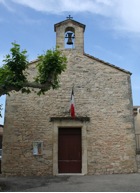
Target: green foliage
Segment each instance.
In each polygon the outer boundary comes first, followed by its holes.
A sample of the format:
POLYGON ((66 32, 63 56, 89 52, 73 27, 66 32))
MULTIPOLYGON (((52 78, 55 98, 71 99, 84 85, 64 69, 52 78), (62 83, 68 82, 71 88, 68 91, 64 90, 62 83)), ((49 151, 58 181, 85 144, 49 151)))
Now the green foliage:
POLYGON ((34 77, 34 82, 32 82, 28 81, 28 79, 27 74, 28 76, 27 70, 29 63, 27 60, 27 52, 26 50, 20 51, 20 45, 15 43, 12 43, 12 47, 13 46, 10 50, 10 54, 6 55, 5 59, 3 60, 4 64, 0 69, 0 96, 4 94, 9 94, 12 90, 19 91, 19 89, 22 93, 26 93, 29 94, 35 88, 39 88, 38 95, 43 94, 47 91, 52 88, 55 89, 59 87, 59 76, 66 68, 66 66, 67 60, 65 56, 63 56, 61 51, 57 49, 51 50, 46 51, 44 54, 39 56, 38 58, 38 62, 37 66, 38 72, 36 77, 34 77))
POLYGON ((67 58, 61 54, 63 53, 57 49, 54 50, 47 50, 45 54, 38 57, 39 59, 39 61, 37 65, 38 73, 36 79, 35 77, 35 81, 41 84, 51 83, 50 84, 50 86, 45 89, 41 89, 38 93, 39 95, 41 94, 45 94, 43 93, 51 88, 55 89, 59 87, 59 76, 66 68, 67 58))
MULTIPOLYGON (((17 43, 12 43, 13 47, 10 50, 10 54, 6 55, 5 59, 3 60, 4 64, 0 69, 0 96, 4 94, 9 94, 12 90, 19 91, 19 90, 23 93, 27 93, 28 95, 31 91, 31 87, 33 92, 35 88, 39 88, 38 95, 45 94, 45 92, 52 88, 55 89, 59 87, 59 76, 66 68, 67 61, 66 57, 62 55, 62 52, 56 49, 54 50, 49 50, 44 54, 39 56, 39 61, 37 65, 38 72, 36 77, 34 77, 35 82, 29 82, 27 78, 28 72, 27 74, 27 69, 29 65, 29 63, 27 60, 27 52, 26 50, 20 51, 20 45, 16 44, 17 43)), ((0 116, 1 118, 2 105, 0 105, 0 116)))
MULTIPOLYGON (((66 57, 62 54, 62 52, 57 49, 51 50, 46 51, 45 54, 41 55, 38 57, 39 61, 37 65, 38 72, 36 77, 34 77, 34 82, 32 82, 28 81, 27 74, 28 76, 27 70, 29 63, 27 60, 27 52, 26 50, 20 51, 20 45, 15 43, 12 43, 12 47, 13 46, 10 50, 10 54, 6 55, 5 59, 3 60, 4 64, 0 69, 0 96, 4 94, 9 94, 12 90, 19 91, 19 89, 22 93, 26 93, 28 94, 32 91, 34 91, 34 88, 39 88, 38 95, 45 94, 45 92, 52 88, 55 89, 59 87, 59 76, 66 68, 67 61, 66 57)), ((0 117, 1 115, 2 105, 0 105, 0 117)))
MULTIPOLYGON (((22 88, 23 82, 25 82, 27 80, 26 77, 27 73, 26 75, 25 71, 28 67, 29 61, 28 63, 26 54, 27 52, 26 50, 20 51, 20 47, 18 44, 14 43, 12 43, 13 47, 10 50, 11 53, 7 55, 3 61, 4 63, 3 67, 0 68, 0 87, 2 87, 6 90, 8 86, 14 87, 18 90, 20 90, 22 88)), ((8 92, 7 93, 8 95, 8 92)))

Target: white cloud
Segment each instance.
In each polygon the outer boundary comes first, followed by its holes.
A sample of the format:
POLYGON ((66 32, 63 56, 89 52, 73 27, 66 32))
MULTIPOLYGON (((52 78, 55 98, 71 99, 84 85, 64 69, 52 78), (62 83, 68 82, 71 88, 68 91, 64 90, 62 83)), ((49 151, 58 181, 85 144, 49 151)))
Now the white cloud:
POLYGON ((48 0, 50 1, 43 0, 39 1, 41 0, 32 0, 34 1, 30 0, 12 0, 13 2, 24 5, 25 6, 29 7, 37 11, 40 11, 45 12, 59 14, 57 13, 61 12, 59 4, 59 1, 58 0, 54 1, 56 0, 48 0))
POLYGON ((13 2, 21 4, 25 6, 27 6, 38 11, 49 12, 47 13, 63 14, 61 13, 66 11, 81 12, 88 12, 86 11, 93 13, 98 13, 102 14, 102 13, 106 14, 106 6, 108 6, 112 5, 111 0, 74 0, 37 0, 31 1, 33 0, 12 0, 13 2))
POLYGON ((118 3, 118 7, 117 9, 116 16, 118 19, 118 25, 117 27, 124 30, 134 32, 138 32, 139 34, 140 30, 140 10, 139 12, 140 5, 140 1, 138 0, 122 0, 122 1, 118 3))
MULTIPOLYGON (((5 0, 0 0, 0 4, 1 4, 6 7, 9 11, 13 12, 15 10, 10 6, 12 5, 8 5, 10 4, 5 0)), ((10 2, 10 1, 9 0, 9 2, 10 2)))
POLYGON ((12 2, 26 6, 38 11, 54 14, 63 14, 66 12, 84 12, 82 13, 87 12, 93 14, 98 14, 107 17, 112 25, 111 27, 116 30, 123 31, 140 33, 140 10, 139 12, 140 5, 140 0, 88 0, 38 0, 0 0, 0 4, 1 3, 5 4, 9 9, 8 2, 12 2))

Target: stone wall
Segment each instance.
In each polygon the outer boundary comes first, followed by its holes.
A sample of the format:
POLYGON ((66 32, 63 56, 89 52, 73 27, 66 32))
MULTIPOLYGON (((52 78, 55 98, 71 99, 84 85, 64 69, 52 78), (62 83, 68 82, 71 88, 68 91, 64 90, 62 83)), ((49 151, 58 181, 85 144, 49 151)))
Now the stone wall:
MULTIPOLYGON (((79 53, 74 50, 66 50, 63 52, 67 55, 68 61, 67 70, 61 75, 60 82, 60 88, 57 90, 51 90, 47 92, 45 96, 37 96, 34 94, 26 94, 14 93, 9 97, 7 97, 6 108, 6 114, 3 144, 3 150, 2 171, 4 175, 53 175, 53 157, 54 134, 53 130, 54 124, 50 121, 50 117, 69 117, 69 111, 71 91, 73 84, 74 85, 76 116, 90 117, 90 122, 86 123, 86 136, 84 136, 87 153, 82 156, 87 156, 87 174, 101 174, 124 173, 136 172, 135 138, 133 118, 132 98, 131 91, 130 74, 95 59, 79 53), (43 141, 43 155, 35 156, 32 154, 33 149, 32 145, 34 141, 43 141)), ((32 63, 29 70, 31 79, 35 73, 35 64, 32 63)))
POLYGON ((138 134, 140 134, 140 112, 138 112, 134 114, 135 130, 135 133, 138 134))
POLYGON ((140 172, 140 154, 137 154, 136 156, 137 166, 137 170, 139 174, 140 172))

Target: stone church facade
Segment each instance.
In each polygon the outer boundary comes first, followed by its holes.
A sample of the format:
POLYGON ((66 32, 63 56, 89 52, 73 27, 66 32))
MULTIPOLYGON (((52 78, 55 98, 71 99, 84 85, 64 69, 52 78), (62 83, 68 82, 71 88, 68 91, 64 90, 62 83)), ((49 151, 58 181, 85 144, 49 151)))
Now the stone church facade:
MULTIPOLYGON (((27 176, 36 175, 56 175, 65 173, 69 174, 80 173, 84 175, 124 173, 131 173, 137 171, 135 148, 136 150, 134 127, 132 98, 131 87, 131 73, 125 70, 84 53, 84 37, 85 25, 82 24, 70 18, 54 25, 54 29, 56 33, 56 44, 63 52, 67 56, 68 62, 66 71, 61 74, 60 81, 60 88, 56 90, 51 90, 47 92, 45 96, 38 96, 32 93, 28 95, 19 93, 12 93, 10 97, 7 96, 6 109, 5 126, 3 140, 2 174, 7 175, 23 175, 27 176), (76 117, 71 119, 69 111, 71 91, 74 84, 74 93, 76 117), (68 43, 71 48, 65 46, 65 38, 68 43)), ((31 80, 36 72, 35 66, 38 61, 30 62, 29 72, 31 80)))

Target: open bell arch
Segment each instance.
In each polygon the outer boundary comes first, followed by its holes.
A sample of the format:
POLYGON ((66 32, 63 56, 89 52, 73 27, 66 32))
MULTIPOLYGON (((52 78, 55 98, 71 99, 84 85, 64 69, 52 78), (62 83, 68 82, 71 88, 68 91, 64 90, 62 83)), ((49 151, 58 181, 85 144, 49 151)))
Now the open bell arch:
POLYGON ((75 48, 75 29, 72 27, 66 27, 65 32, 65 48, 75 48))
POLYGON ((54 30, 56 33, 56 46, 60 48, 58 49, 62 49, 60 50, 71 48, 69 49, 74 49, 78 52, 84 53, 84 37, 85 25, 74 20, 70 17, 67 18, 67 19, 54 25, 54 30))

